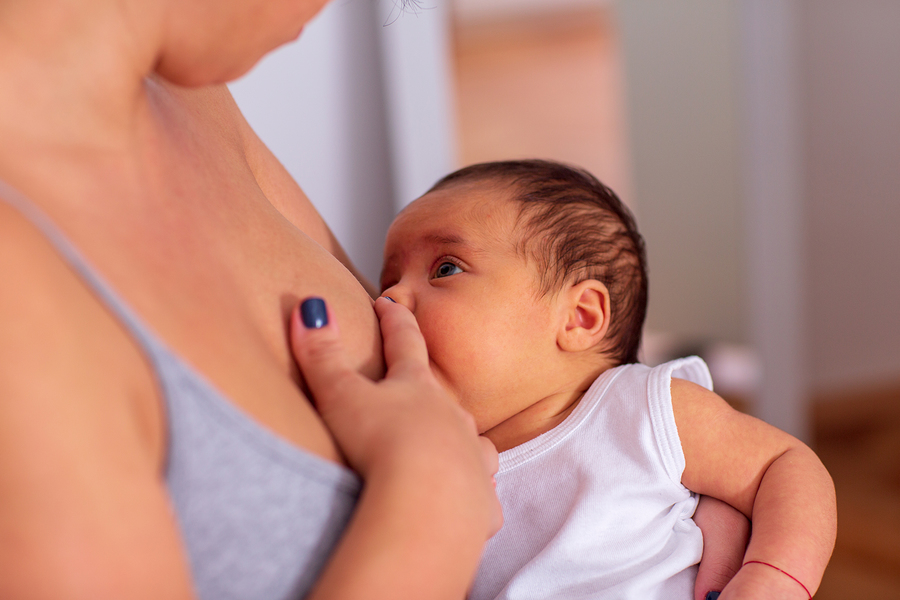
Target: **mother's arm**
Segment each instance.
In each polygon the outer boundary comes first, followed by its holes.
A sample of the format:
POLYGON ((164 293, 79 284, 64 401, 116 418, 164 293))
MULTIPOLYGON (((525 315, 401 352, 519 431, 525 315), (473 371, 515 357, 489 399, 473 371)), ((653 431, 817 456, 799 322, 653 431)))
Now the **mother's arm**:
POLYGON ((0 470, 0 597, 64 600, 120 598, 194 600, 186 556, 161 474, 164 436, 155 383, 146 366, 146 360, 123 329, 32 226, 0 200, 0 470))

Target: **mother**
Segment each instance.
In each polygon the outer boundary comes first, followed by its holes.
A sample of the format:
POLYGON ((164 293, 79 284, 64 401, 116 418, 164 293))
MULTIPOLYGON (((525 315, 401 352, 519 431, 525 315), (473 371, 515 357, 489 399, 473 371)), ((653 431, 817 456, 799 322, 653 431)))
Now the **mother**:
POLYGON ((382 343, 372 302, 352 274, 345 256, 306 197, 249 128, 224 87, 207 86, 240 76, 268 51, 295 37, 326 0, 0 0, 0 181, 0 302, 0 598, 287 598, 311 592, 310 598, 463 598, 483 543, 498 524, 497 508, 490 482, 492 460, 467 419, 430 378, 423 344, 408 311, 376 301, 391 375, 377 385, 366 380, 383 375, 382 343), (299 298, 328 297, 332 324, 314 331, 296 327, 297 353, 307 377, 303 380, 291 357, 287 328, 299 298), (345 461, 366 481, 363 488, 345 461), (345 331, 341 346, 334 323, 345 331), (308 401, 314 390, 319 411, 308 401))
POLYGON ((462 597, 497 514, 488 467, 472 424, 428 379, 423 347, 404 343, 411 317, 389 306, 385 332, 398 348, 392 361, 414 366, 383 384, 324 407, 342 450, 303 393, 284 332, 297 298, 325 296, 346 333, 345 368, 378 378, 383 372, 379 328, 370 297, 333 255, 344 256, 310 203, 246 124, 225 88, 186 89, 229 80, 245 72, 265 53, 296 36, 325 0, 2 0, 0 8, 0 175, 9 185, 0 190, 0 442, 0 598, 188 598, 193 596, 264 598, 299 596, 312 585, 350 515, 360 485, 342 464, 342 451, 367 481, 352 522, 319 579, 315 597, 378 597, 402 579, 410 595, 462 597), (348 407, 340 401, 364 394, 368 403, 348 407))

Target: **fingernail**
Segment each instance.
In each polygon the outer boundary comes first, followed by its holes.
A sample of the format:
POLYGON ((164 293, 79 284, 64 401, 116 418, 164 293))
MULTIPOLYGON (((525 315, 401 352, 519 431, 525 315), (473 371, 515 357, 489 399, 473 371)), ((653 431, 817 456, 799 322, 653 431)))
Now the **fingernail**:
POLYGON ((717 600, 720 595, 721 592, 717 591, 709 591, 705 597, 705 600, 717 600))
POLYGON ((393 303, 397 303, 396 302, 394 299, 389 296, 382 296, 393 303))
POLYGON ((327 312, 324 300, 322 298, 314 297, 303 301, 300 306, 300 311, 302 322, 307 329, 318 329, 323 327, 328 324, 327 312))

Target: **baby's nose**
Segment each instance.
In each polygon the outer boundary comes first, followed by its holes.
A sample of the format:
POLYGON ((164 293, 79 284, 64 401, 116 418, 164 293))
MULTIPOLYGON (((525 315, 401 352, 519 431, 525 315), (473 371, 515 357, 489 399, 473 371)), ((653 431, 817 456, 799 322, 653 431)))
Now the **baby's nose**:
POLYGON ((403 305, 413 313, 415 310, 415 304, 413 295, 407 286, 398 283, 384 290, 381 295, 389 298, 395 302, 403 305))

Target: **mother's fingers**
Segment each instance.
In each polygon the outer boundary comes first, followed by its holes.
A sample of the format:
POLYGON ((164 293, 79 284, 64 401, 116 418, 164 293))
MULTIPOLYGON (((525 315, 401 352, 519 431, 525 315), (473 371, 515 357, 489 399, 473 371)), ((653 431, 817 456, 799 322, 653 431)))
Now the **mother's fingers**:
MULTIPOLYGON (((496 488, 496 479, 493 477, 497 474, 499 467, 499 457, 495 446, 490 440, 482 436, 478 437, 481 448, 483 461, 488 471, 491 475, 492 482, 496 488)), ((502 508, 495 494, 492 500, 494 504, 492 514, 490 532, 491 537, 500 530, 503 524, 503 519, 502 508)))
POLYGON ((694 599, 705 599, 709 591, 721 591, 735 575, 741 567, 750 535, 750 521, 741 513, 726 503, 708 496, 701 496, 698 507, 693 518, 703 533, 703 552, 695 583, 694 599))
POLYGON ((341 341, 338 327, 324 301, 320 298, 308 298, 302 302, 291 316, 290 339, 294 356, 317 405, 321 409, 321 404, 327 403, 330 398, 345 392, 347 387, 358 383, 361 377, 356 371, 351 368, 341 341))
POLYGON ((488 472, 493 476, 496 475, 499 468, 499 456, 495 446, 490 440, 480 435, 478 439, 481 446, 483 460, 488 472))
POLYGON ((384 298, 378 298, 375 303, 375 310, 380 320, 383 342, 384 354, 389 376, 395 375, 399 372, 428 368, 428 354, 425 342, 414 316, 407 308, 384 298))

